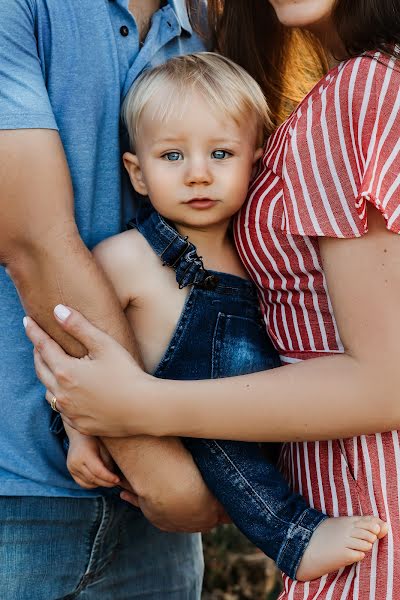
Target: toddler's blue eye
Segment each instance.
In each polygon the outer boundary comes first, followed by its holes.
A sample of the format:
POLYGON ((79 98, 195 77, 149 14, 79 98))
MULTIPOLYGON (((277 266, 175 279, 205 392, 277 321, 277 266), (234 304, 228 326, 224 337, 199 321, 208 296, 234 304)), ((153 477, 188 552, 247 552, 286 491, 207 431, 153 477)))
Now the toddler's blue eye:
POLYGON ((164 158, 169 161, 175 161, 182 160, 183 158, 182 154, 179 152, 173 151, 175 152, 169 152, 163 155, 163 159, 164 158))
POLYGON ((232 155, 230 153, 224 150, 216 150, 212 152, 212 158, 218 159, 219 160, 227 158, 232 155))

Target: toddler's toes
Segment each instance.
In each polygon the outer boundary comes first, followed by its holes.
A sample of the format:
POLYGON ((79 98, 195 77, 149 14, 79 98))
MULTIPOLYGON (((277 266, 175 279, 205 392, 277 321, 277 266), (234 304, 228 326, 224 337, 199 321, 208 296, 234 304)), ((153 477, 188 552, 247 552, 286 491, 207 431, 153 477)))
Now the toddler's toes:
POLYGON ((351 537, 348 543, 348 547, 353 550, 360 552, 364 552, 362 553, 368 552, 372 549, 373 543, 370 542, 356 537, 351 537))
POLYGON ((372 544, 376 542, 377 540, 377 534, 372 532, 372 531, 362 528, 354 527, 354 528, 351 533, 352 537, 370 542, 372 544))
POLYGON ((389 530, 389 527, 387 523, 379 519, 380 528, 380 532, 377 537, 379 538, 377 539, 381 539, 387 535, 389 530))
POLYGON ((358 517, 358 518, 355 524, 356 527, 360 529, 371 532, 376 535, 378 539, 380 539, 387 535, 388 529, 387 524, 382 520, 379 517, 371 516, 358 517))
POLYGON ((387 524, 377 517, 352 516, 354 517, 340 517, 327 519, 320 524, 314 532, 301 560, 296 576, 301 581, 311 580, 364 559, 367 553, 371 551, 373 544, 387 533, 387 524))

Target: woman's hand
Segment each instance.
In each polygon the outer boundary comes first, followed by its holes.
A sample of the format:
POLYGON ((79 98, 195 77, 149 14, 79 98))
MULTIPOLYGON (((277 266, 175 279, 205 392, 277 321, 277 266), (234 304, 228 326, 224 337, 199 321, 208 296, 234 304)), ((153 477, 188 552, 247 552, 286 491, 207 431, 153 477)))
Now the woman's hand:
POLYGON ((139 392, 142 383, 152 378, 140 369, 129 353, 110 336, 93 326, 77 311, 60 305, 55 308, 54 313, 60 326, 70 335, 84 345, 89 353, 82 359, 72 358, 29 317, 23 319, 27 334, 34 345, 34 359, 37 375, 47 389, 46 398, 49 403, 55 396, 57 409, 62 413, 65 422, 82 433, 89 435, 117 437, 149 432, 142 426, 141 410, 135 411, 138 407, 145 408, 144 392, 139 392), (134 402, 134 393, 138 402, 134 402))

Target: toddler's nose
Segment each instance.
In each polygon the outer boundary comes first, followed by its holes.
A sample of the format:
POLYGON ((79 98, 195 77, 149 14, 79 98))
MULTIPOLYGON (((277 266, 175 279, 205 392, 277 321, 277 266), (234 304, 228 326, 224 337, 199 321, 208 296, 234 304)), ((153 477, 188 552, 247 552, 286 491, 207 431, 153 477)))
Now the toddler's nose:
POLYGON ((210 184, 212 181, 212 175, 208 165, 207 160, 201 159, 191 160, 187 167, 185 181, 186 185, 206 184, 210 184))

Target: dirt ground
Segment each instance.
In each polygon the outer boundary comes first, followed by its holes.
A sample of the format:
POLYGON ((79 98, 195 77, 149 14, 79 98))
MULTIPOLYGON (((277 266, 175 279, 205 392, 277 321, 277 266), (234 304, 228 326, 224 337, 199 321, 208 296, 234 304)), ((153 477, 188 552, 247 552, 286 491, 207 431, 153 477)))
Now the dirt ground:
POLYGON ((272 560, 268 559, 264 554, 247 541, 233 525, 226 525, 217 528, 211 532, 203 536, 205 563, 205 575, 202 600, 277 600, 281 588, 281 577, 272 560))

